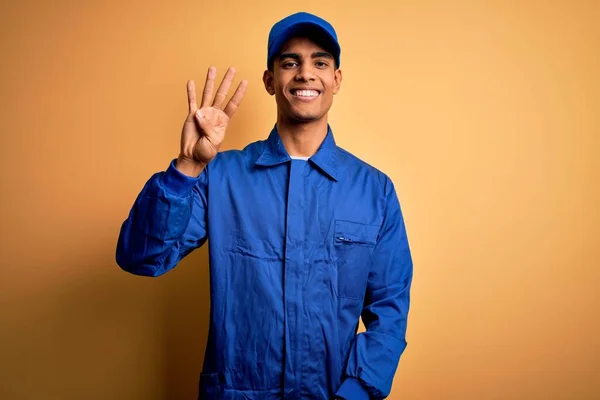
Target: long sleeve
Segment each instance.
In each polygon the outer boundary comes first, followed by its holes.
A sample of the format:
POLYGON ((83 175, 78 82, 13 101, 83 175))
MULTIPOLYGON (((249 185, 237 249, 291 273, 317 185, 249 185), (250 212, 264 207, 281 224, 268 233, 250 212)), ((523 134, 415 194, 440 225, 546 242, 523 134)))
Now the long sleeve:
POLYGON ((194 249, 203 245, 206 240, 207 178, 207 169, 196 179, 184 175, 175 168, 175 160, 173 160, 166 171, 155 174, 148 180, 135 202, 127 218, 122 225, 116 249, 116 262, 123 270, 137 275, 158 276, 175 267, 179 261, 194 249))
POLYGON ((388 179, 385 192, 386 202, 386 210, 378 241, 374 249, 362 315, 366 331, 356 335, 350 353, 346 370, 346 377, 336 395, 346 400, 379 399, 388 397, 399 360, 406 347, 406 335, 413 267, 405 226, 398 199, 391 181, 388 179))

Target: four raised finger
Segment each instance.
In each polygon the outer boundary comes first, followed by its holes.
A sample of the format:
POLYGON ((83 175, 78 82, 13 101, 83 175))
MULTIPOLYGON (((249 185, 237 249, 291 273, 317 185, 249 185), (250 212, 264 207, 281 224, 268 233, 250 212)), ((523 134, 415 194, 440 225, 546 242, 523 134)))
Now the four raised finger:
MULTIPOLYGON (((213 107, 218 109, 222 109, 227 96, 236 73, 235 68, 231 67, 228 69, 213 99, 214 83, 217 71, 215 67, 211 66, 207 72, 206 80, 202 96, 201 108, 208 107, 213 107)), ((238 86, 234 94, 224 107, 224 112, 230 117, 235 113, 241 102, 245 94, 248 83, 245 79, 238 86)), ((195 85, 194 81, 188 81, 187 87, 189 108, 190 114, 195 113, 198 108, 196 97, 195 85)))

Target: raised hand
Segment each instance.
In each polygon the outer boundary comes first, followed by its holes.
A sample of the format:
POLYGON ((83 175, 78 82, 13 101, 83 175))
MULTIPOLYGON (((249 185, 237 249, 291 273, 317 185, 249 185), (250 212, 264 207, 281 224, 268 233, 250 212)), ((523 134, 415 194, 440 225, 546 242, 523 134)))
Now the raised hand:
POLYGON ((217 71, 215 67, 210 67, 208 70, 200 108, 197 106, 195 83, 191 80, 187 82, 187 88, 189 111, 182 130, 180 155, 177 160, 177 169, 188 176, 198 176, 206 165, 212 161, 217 154, 223 141, 230 118, 234 115, 244 96, 248 84, 246 80, 241 81, 230 100, 224 104, 236 73, 233 67, 228 69, 213 99, 214 83, 217 71))

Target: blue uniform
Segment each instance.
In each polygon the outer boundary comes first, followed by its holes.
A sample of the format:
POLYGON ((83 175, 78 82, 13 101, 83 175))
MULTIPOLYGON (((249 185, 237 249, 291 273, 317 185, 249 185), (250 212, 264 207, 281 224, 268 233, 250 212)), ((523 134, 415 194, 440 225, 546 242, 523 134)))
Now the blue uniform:
POLYGON ((230 400, 331 399, 335 395, 350 399, 382 398, 388 396, 399 359, 406 346, 405 339, 412 272, 412 263, 403 217, 393 184, 386 175, 337 146, 330 128, 318 151, 307 161, 290 159, 275 127, 267 140, 255 142, 240 151, 220 152, 198 178, 190 178, 177 171, 173 161, 165 171, 155 174, 144 186, 120 232, 116 255, 117 262, 124 270, 138 275, 158 276, 174 268, 183 257, 209 240, 211 306, 209 336, 200 384, 200 399, 221 399, 230 400), (367 332, 356 334, 361 315, 367 332))

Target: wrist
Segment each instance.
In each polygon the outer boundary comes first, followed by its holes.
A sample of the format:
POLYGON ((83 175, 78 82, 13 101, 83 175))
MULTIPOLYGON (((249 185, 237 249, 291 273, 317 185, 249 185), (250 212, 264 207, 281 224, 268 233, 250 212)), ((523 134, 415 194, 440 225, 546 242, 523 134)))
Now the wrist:
POLYGON ((207 164, 205 163, 198 162, 182 156, 180 154, 176 161, 175 166, 177 170, 183 174, 193 178, 197 178, 201 173, 207 164))

